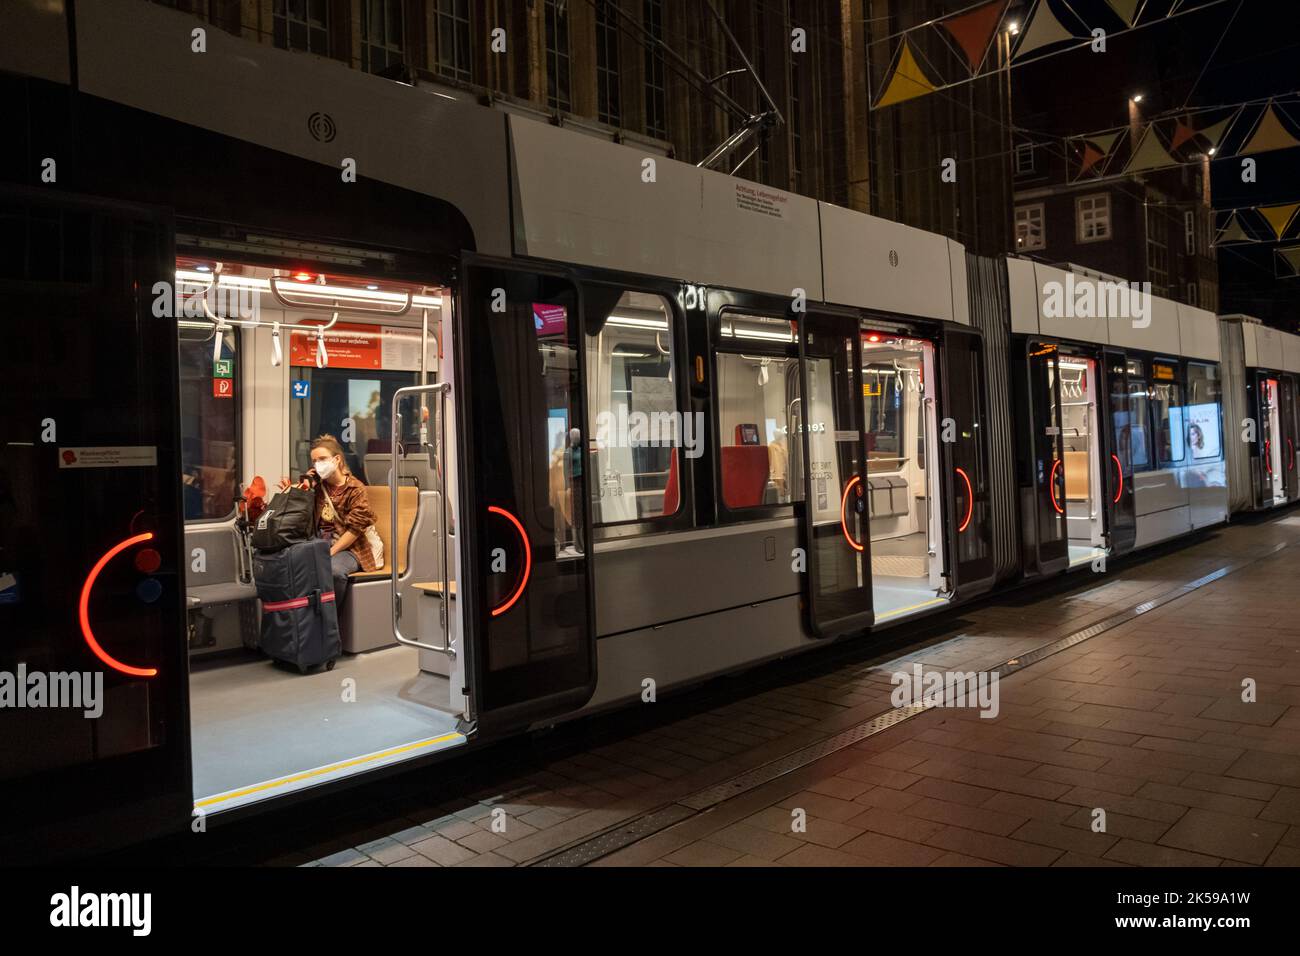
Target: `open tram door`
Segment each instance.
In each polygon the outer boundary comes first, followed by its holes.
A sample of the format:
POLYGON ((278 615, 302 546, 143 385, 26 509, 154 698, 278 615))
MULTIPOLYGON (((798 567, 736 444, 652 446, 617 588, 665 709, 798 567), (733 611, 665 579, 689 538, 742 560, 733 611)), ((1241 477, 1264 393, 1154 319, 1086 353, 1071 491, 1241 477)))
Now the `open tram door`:
POLYGON ((1296 461, 1297 443, 1300 443, 1300 435, 1297 431, 1297 378, 1290 374, 1284 374, 1279 377, 1279 409, 1281 425, 1281 438, 1279 444, 1284 495, 1287 501, 1294 501, 1300 493, 1300 473, 1297 469, 1296 461))
POLYGON ((1104 414, 1097 417, 1106 423, 1100 428, 1104 458, 1111 467, 1101 469, 1106 478, 1103 484, 1103 503, 1106 519, 1105 525, 1110 554, 1116 556, 1132 552, 1136 541, 1136 517, 1133 448, 1134 440, 1145 441, 1139 434, 1146 424, 1133 418, 1138 407, 1132 400, 1133 388, 1129 380, 1127 355, 1123 350, 1105 349, 1102 361, 1105 370, 1104 397, 1104 414))
POLYGON ((1268 507, 1283 503, 1286 499, 1286 470, 1290 460, 1290 450, 1286 446, 1287 437, 1284 427, 1281 378, 1274 373, 1262 370, 1254 372, 1257 410, 1256 418, 1258 431, 1255 446, 1257 458, 1256 507, 1268 507))
POLYGON ((858 315, 820 307, 806 313, 789 313, 799 335, 800 402, 797 418, 803 466, 803 501, 796 504, 806 561, 805 594, 807 618, 811 632, 820 637, 837 637, 865 630, 873 624, 873 613, 865 447, 863 438, 862 359, 858 315))
POLYGON ((986 592, 993 586, 996 576, 992 552, 992 530, 988 452, 987 399, 985 389, 983 339, 979 333, 967 329, 945 328, 943 335, 940 440, 947 547, 950 556, 949 588, 954 597, 968 598, 986 592))
POLYGON ((1018 482, 1025 569, 1040 575, 1050 575, 1067 569, 1070 561, 1065 499, 1064 451, 1060 380, 1060 347, 1055 342, 1032 338, 1025 340, 1023 357, 1017 357, 1017 390, 1029 430, 1026 453, 1020 460, 1022 471, 1018 482))
POLYGON ((495 730, 522 727, 581 708, 596 688, 596 663, 590 541, 590 498, 586 482, 586 400, 581 299, 577 285, 562 271, 524 270, 500 260, 467 256, 455 318, 459 501, 460 609, 465 631, 467 715, 480 726, 495 730))

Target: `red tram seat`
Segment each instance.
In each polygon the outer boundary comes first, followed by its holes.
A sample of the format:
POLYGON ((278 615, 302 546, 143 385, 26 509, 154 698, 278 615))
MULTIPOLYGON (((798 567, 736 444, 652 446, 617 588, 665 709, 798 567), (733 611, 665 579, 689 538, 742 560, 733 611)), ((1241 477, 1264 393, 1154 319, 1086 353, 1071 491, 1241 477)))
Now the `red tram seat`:
POLYGON ((727 507, 732 509, 758 506, 762 504, 769 475, 769 455, 767 445, 736 445, 722 447, 721 455, 722 498, 727 507))
POLYGON ((679 452, 677 448, 672 448, 669 471, 664 493, 662 511, 663 515, 671 515, 677 512, 680 500, 679 472, 678 463, 679 452))

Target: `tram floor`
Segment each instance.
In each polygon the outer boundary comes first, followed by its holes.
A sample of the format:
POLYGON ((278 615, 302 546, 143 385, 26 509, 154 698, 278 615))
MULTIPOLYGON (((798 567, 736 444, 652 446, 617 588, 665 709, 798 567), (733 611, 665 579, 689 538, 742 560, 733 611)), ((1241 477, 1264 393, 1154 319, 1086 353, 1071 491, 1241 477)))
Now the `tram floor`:
POLYGON ((484 751, 370 788, 364 801, 347 792, 309 820, 284 821, 233 840, 221 854, 230 861, 283 865, 365 866, 674 865, 1300 865, 1300 633, 1291 586, 1300 557, 1300 515, 1245 520, 1111 565, 1105 573, 1076 572, 1043 587, 997 595, 963 608, 958 617, 892 629, 868 640, 838 644, 629 711, 594 717, 546 735, 484 751), (998 714, 936 706, 900 720, 891 700, 899 673, 1007 670, 999 683, 998 714), (1258 701, 1242 703, 1242 680, 1253 679, 1258 701), (806 811, 807 829, 792 831, 792 810, 806 811), (1106 832, 1092 831, 1097 808, 1106 810, 1106 832))
POLYGON ((440 678, 420 672, 415 648, 393 647, 358 655, 344 655, 333 670, 302 674, 261 657, 205 666, 192 674, 190 688, 194 787, 197 803, 247 788, 261 788, 260 793, 293 789, 291 777, 393 748, 455 732, 455 718, 424 703, 438 698, 440 678))

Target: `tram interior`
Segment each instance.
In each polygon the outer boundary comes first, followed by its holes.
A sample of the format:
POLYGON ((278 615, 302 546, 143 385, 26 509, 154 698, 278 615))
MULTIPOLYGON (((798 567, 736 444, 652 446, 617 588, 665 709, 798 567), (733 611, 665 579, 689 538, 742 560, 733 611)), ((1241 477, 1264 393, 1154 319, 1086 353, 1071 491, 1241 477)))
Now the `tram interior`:
POLYGON ((935 402, 927 384, 934 381, 934 348, 931 342, 870 332, 863 335, 863 363, 864 418, 867 444, 873 602, 876 619, 902 616, 940 602, 943 580, 942 549, 939 545, 939 517, 934 507, 938 499, 935 469, 928 466, 937 442, 935 402))
POLYGON ((445 643, 438 604, 455 596, 454 564, 442 575, 442 514, 439 411, 436 397, 406 396, 400 410, 397 528, 391 526, 391 408, 395 390, 438 378, 442 290, 377 279, 372 281, 190 258, 177 261, 177 318, 180 334, 183 488, 186 528, 193 778, 196 807, 205 812, 222 810, 463 742, 456 725, 462 703, 452 691, 452 668, 446 656, 396 643, 393 636, 391 568, 398 562, 402 633, 435 646, 445 643), (283 475, 296 479, 309 469, 312 439, 325 432, 340 438, 349 470, 364 483, 385 553, 382 569, 354 574, 338 617, 345 652, 333 669, 303 674, 256 651, 260 617, 250 548, 236 498, 271 500, 283 475))
POLYGON ((1072 565, 1087 562, 1104 552, 1102 533, 1102 486, 1097 428, 1098 416, 1095 403, 1097 393, 1096 362, 1091 358, 1061 353, 1059 361, 1059 405, 1052 420, 1060 422, 1063 441, 1064 501, 1056 504, 1065 511, 1067 521, 1069 556, 1072 565))

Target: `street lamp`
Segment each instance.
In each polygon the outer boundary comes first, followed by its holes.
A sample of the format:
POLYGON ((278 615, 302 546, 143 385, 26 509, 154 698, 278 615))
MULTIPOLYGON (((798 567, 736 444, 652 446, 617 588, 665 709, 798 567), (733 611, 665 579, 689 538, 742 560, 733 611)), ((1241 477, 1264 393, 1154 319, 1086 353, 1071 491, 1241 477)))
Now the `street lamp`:
POLYGON ((1139 104, 1143 101, 1143 93, 1138 93, 1131 96, 1132 103, 1139 104))
POLYGON ((1018 22, 1013 21, 1008 25, 1007 32, 1011 35, 1018 35, 1019 31, 1019 26, 1018 22))

